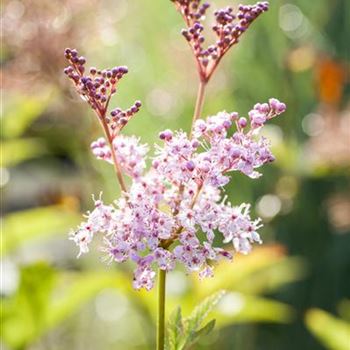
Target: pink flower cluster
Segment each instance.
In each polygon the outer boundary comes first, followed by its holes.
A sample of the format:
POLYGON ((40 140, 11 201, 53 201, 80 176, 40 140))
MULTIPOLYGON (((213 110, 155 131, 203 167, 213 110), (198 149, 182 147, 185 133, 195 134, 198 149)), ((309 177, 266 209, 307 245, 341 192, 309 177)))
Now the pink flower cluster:
MULTIPOLYGON (((139 144, 140 140, 134 136, 128 137, 121 135, 113 139, 113 146, 116 156, 116 157, 124 172, 130 176, 136 178, 142 175, 143 172, 146 167, 146 159, 145 157, 148 151, 147 145, 139 144)), ((92 153, 99 159, 101 159, 113 164, 112 154, 110 147, 105 139, 101 137, 97 141, 92 142, 91 147, 92 153)))
MULTIPOLYGON (((249 118, 239 117, 238 113, 230 113, 222 112, 205 120, 200 119, 196 121, 192 138, 182 131, 176 132, 166 130, 160 133, 161 145, 157 145, 150 169, 146 171, 146 158, 149 147, 141 144, 137 138, 118 135, 113 141, 114 151, 123 170, 132 179, 129 191, 125 193, 112 205, 106 205, 99 199, 95 201, 95 209, 87 214, 86 219, 69 237, 80 247, 80 254, 88 252, 90 243, 96 234, 103 234, 103 250, 110 262, 120 262, 132 261, 136 263, 133 285, 135 289, 145 288, 149 291, 153 286, 157 267, 163 270, 170 271, 174 269, 177 263, 184 265, 188 272, 198 271, 200 277, 212 276, 214 263, 222 258, 232 259, 231 250, 245 254, 249 253, 252 243, 262 243, 257 231, 262 226, 260 220, 251 220, 249 203, 234 207, 224 196, 224 187, 229 181, 229 172, 238 171, 252 178, 260 176, 257 169, 274 159, 267 140, 259 135, 260 130, 268 120, 284 112, 285 105, 275 99, 270 99, 268 103, 256 104, 248 114, 249 118), (232 248, 228 250, 221 247, 220 241, 224 243, 230 243, 232 248)), ((91 144, 92 150, 96 157, 112 163, 111 150, 106 141, 101 138, 91 144)))
POLYGON ((91 144, 92 152, 97 158, 113 164, 122 193, 121 197, 111 205, 105 205, 101 199, 95 200, 95 208, 86 214, 86 220, 69 236, 79 247, 79 255, 89 252, 89 246, 96 235, 102 235, 102 250, 110 263, 131 261, 136 264, 133 283, 135 289, 143 288, 150 290, 153 286, 157 268, 166 271, 172 271, 178 263, 183 265, 188 272, 197 272, 201 278, 212 276, 214 263, 223 258, 232 259, 231 251, 246 254, 250 252, 253 243, 262 243, 258 231, 262 225, 260 219, 253 220, 250 215, 250 204, 233 206, 224 194, 224 187, 229 181, 231 172, 238 171, 254 179, 262 175, 257 171, 261 166, 274 160, 268 141, 259 134, 266 122, 284 112, 287 107, 276 99, 271 99, 266 103, 257 103, 245 118, 237 113, 221 112, 204 120, 199 118, 204 95, 204 88, 224 54, 232 47, 255 19, 268 9, 268 2, 260 2, 251 6, 240 5, 236 15, 230 7, 214 12, 215 23, 212 28, 217 38, 216 43, 204 49, 203 21, 210 4, 197 0, 172 0, 184 18, 187 28, 182 32, 194 52, 200 77, 200 87, 190 136, 182 131, 165 130, 158 135, 163 144, 157 145, 148 170, 146 164, 149 148, 136 137, 121 135, 122 129, 139 110, 142 104, 137 100, 127 111, 116 107, 110 111, 109 102, 116 92, 119 81, 128 71, 127 67, 121 66, 103 70, 85 68, 86 60, 74 49, 66 49, 65 54, 69 64, 64 72, 72 81, 79 95, 88 102, 98 118, 104 132, 104 138, 100 138, 91 144), (131 184, 129 188, 124 180, 124 175, 128 176, 131 184))

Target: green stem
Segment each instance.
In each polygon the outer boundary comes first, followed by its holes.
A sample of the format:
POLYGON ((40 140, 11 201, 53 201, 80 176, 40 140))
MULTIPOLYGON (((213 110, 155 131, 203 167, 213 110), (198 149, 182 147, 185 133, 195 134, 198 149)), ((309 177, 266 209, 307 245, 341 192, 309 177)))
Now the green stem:
POLYGON ((166 271, 159 269, 158 274, 158 309, 157 332, 157 345, 156 349, 159 350, 164 350, 165 332, 165 302, 166 280, 166 271))

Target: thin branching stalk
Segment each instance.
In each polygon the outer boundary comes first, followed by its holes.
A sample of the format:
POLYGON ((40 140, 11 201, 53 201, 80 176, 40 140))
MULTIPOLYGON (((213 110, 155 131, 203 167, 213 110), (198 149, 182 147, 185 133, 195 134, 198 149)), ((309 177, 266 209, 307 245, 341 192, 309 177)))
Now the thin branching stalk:
POLYGON ((201 79, 199 84, 198 89, 196 103, 193 117, 192 121, 190 137, 191 139, 196 120, 201 116, 201 114, 204 102, 205 94, 205 90, 207 83, 208 82, 201 79))
POLYGON ((127 188, 122 174, 122 170, 120 165, 117 159, 115 151, 113 144, 113 138, 109 131, 108 127, 104 121, 101 118, 99 119, 103 128, 105 135, 110 147, 113 162, 117 178, 122 191, 127 193, 127 188))

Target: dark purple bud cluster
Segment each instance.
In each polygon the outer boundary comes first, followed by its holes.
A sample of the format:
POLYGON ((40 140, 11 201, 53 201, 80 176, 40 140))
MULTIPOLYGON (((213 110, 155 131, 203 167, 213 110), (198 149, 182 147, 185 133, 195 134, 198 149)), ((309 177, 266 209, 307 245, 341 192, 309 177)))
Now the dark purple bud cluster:
POLYGON ((173 138, 173 132, 171 130, 167 129, 163 131, 159 134, 159 138, 162 140, 169 141, 173 138))
POLYGON ((186 23, 190 24, 190 23, 204 19, 207 10, 210 6, 211 5, 207 2, 201 4, 201 0, 175 0, 174 2, 180 12, 181 12, 185 19, 186 23))
POLYGON ((141 105, 141 101, 136 101, 128 110, 124 111, 119 108, 112 110, 109 116, 107 114, 108 106, 111 98, 117 91, 116 87, 119 81, 128 71, 127 66, 120 66, 109 69, 99 70, 92 66, 87 72, 85 66, 86 60, 83 56, 79 56, 76 49, 66 48, 65 55, 70 65, 65 68, 64 72, 73 82, 79 95, 88 102, 97 115, 108 125, 113 135, 122 129, 133 115, 138 112, 141 105))
POLYGON ((134 114, 136 114, 139 110, 141 106, 141 102, 139 101, 135 101, 135 102, 129 109, 125 110, 118 108, 113 109, 110 113, 110 116, 106 118, 107 123, 110 124, 110 127, 112 130, 119 131, 125 126, 134 114))
POLYGON ((259 15, 268 10, 269 6, 268 2, 259 2, 254 5, 246 5, 248 6, 240 5, 239 10, 237 14, 233 14, 233 9, 229 7, 228 8, 216 11, 214 14, 216 20, 216 24, 212 28, 216 34, 218 38, 216 45, 218 50, 223 53, 227 51, 231 46, 239 41, 239 37, 247 30, 250 25, 259 15))
POLYGON ((106 110, 110 98, 116 91, 116 86, 118 82, 128 71, 126 66, 115 67, 111 69, 99 70, 93 67, 90 68, 88 73, 86 73, 85 65, 86 60, 83 56, 79 56, 77 50, 67 48, 65 51, 65 56, 70 64, 69 66, 64 69, 64 73, 73 81, 79 94, 85 100, 90 104, 92 108, 102 113, 106 110))
POLYGON ((183 16, 188 29, 183 29, 182 33, 190 45, 196 58, 198 65, 200 77, 202 81, 208 81, 215 68, 223 56, 234 44, 238 43, 241 35, 247 30, 250 25, 259 15, 268 10, 269 5, 268 2, 259 2, 254 5, 240 5, 237 14, 233 14, 233 9, 229 7, 214 12, 215 22, 212 28, 217 37, 216 43, 206 48, 202 47, 205 40, 203 33, 204 27, 201 22, 205 19, 205 14, 210 5, 207 3, 200 4, 201 0, 175 0, 176 7, 183 16))

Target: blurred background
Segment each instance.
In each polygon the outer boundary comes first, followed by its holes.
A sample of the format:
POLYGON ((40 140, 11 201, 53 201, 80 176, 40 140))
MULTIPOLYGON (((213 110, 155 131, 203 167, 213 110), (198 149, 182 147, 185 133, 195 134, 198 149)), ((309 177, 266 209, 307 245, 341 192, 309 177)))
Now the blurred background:
MULTIPOLYGON (((160 130, 167 128, 189 130, 197 87, 197 79, 192 57, 180 31, 184 24, 170 1, 92 0, 4 0, 1 11, 2 28, 1 75, 2 79, 1 160, 2 247, 1 320, 1 348, 14 350, 107 349, 152 349, 154 345, 155 292, 134 292, 131 287, 131 266, 105 266, 98 251, 76 260, 77 250, 66 234, 81 221, 81 214, 92 207, 91 194, 102 192, 107 203, 119 196, 112 167, 91 156, 89 146, 101 133, 89 107, 80 100, 63 73, 65 47, 76 47, 88 60, 88 65, 102 68, 127 64, 130 72, 123 80, 111 106, 129 107, 137 98, 144 102, 141 111, 127 126, 125 133, 139 135, 144 142, 154 143, 160 130)), ((287 103, 288 111, 266 127, 266 134, 272 141, 277 161, 263 169, 263 177, 255 181, 236 173, 226 192, 233 203, 253 202, 253 214, 263 218, 264 228, 260 231, 265 244, 248 256, 236 258, 235 263, 219 265, 214 279, 204 283, 178 269, 168 275, 168 313, 181 303, 185 316, 200 299, 221 288, 229 290, 214 312, 217 324, 214 332, 195 348, 201 349, 288 350, 350 349, 350 102, 349 74, 350 0, 271 0, 270 11, 260 17, 226 57, 209 86, 204 112, 208 116, 221 110, 247 112, 256 103, 275 97, 287 103)), ((237 2, 216 0, 213 9, 237 2)))

